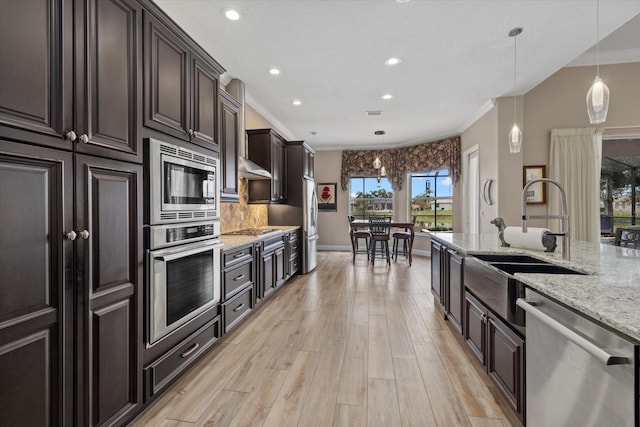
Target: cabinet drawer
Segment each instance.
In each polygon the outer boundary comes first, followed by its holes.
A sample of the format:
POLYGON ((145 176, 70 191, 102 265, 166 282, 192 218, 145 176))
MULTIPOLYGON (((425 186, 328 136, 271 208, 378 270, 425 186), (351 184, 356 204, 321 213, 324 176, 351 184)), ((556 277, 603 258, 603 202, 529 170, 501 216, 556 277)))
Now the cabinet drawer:
POLYGON ((228 267, 253 258, 253 246, 247 246, 235 249, 228 251, 223 252, 222 257, 223 257, 222 261, 223 269, 225 269, 228 267))
POLYGON ((239 295, 230 301, 224 303, 223 312, 224 310, 224 327, 225 333, 231 329, 251 311, 253 307, 253 286, 250 286, 239 295))
POLYGON ((254 270, 252 261, 244 263, 224 272, 223 283, 223 291, 225 300, 231 297, 240 289, 254 282, 253 272, 254 270))
POLYGON ((200 355, 221 337, 221 318, 218 316, 205 325, 145 369, 145 377, 146 389, 145 394, 147 399, 162 390, 200 355))
POLYGON ((276 236, 268 238, 263 240, 262 245, 263 253, 265 253, 269 251, 272 251, 284 246, 284 234, 281 234, 276 236))
POLYGON ((299 256, 294 256, 296 257, 292 257, 289 261, 289 273, 290 275, 294 275, 299 269, 300 265, 299 264, 299 256))

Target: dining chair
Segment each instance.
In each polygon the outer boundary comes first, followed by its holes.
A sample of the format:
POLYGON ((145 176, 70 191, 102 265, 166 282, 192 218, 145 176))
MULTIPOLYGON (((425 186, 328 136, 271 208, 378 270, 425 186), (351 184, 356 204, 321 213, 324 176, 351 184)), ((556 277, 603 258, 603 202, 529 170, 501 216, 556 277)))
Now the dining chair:
POLYGON ((631 227, 617 228, 616 233, 614 244, 616 246, 628 246, 638 248, 640 248, 640 227, 630 226, 631 227))
POLYGON ((370 252, 370 258, 373 265, 375 264, 376 252, 377 243, 380 243, 380 258, 386 258, 388 264, 390 265, 390 257, 389 244, 391 223, 392 217, 390 216, 370 216, 369 220, 371 236, 369 254, 370 252))
POLYGON ((355 258, 358 253, 367 253, 367 260, 371 259, 370 258, 369 253, 369 247, 371 235, 370 231, 364 229, 358 228, 353 225, 354 216, 349 215, 348 219, 350 231, 350 236, 352 247, 353 258, 352 263, 355 263, 355 258), (365 241, 364 249, 360 249, 359 243, 359 239, 364 239, 365 241))
MULTIPOLYGON (((395 232, 392 234, 393 240, 393 245, 392 252, 395 263, 397 260, 399 245, 400 240, 402 240, 403 248, 402 247, 403 255, 408 258, 409 243, 411 238, 411 233, 406 227, 404 231, 395 232)), ((415 214, 412 218, 412 223, 415 227, 416 219, 415 214)))

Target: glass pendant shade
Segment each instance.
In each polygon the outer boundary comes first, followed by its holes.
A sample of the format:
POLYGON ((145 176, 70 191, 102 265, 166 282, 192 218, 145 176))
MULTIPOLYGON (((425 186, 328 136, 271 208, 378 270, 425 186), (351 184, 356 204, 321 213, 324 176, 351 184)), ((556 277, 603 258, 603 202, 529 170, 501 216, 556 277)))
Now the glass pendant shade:
POLYGON ((599 76, 597 76, 593 84, 587 94, 586 100, 589 119, 591 124, 595 124, 604 123, 606 120, 609 105, 610 93, 609 89, 599 76))
POLYGON ((521 149, 522 143, 522 133, 517 124, 514 122, 513 126, 509 134, 509 148, 511 153, 519 153, 521 149))
POLYGON ((379 169, 380 168, 382 164, 380 158, 378 157, 377 156, 373 163, 373 165, 375 169, 379 169))
POLYGON ((380 170, 380 175, 382 176, 386 176, 386 170, 383 165, 380 170))

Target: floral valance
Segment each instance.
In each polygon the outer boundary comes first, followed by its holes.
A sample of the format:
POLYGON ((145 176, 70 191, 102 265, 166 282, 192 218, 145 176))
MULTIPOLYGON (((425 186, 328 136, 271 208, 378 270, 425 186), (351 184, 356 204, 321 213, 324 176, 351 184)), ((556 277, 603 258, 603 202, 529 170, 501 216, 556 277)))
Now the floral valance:
POLYGON ((386 170, 386 175, 395 191, 401 190, 406 172, 421 172, 439 169, 444 166, 448 167, 452 178, 455 183, 459 180, 461 171, 461 143, 460 136, 450 138, 408 147, 382 150, 346 150, 342 152, 341 186, 344 191, 348 191, 349 178, 355 176, 378 176, 378 171, 373 166, 374 158, 379 157, 386 170))

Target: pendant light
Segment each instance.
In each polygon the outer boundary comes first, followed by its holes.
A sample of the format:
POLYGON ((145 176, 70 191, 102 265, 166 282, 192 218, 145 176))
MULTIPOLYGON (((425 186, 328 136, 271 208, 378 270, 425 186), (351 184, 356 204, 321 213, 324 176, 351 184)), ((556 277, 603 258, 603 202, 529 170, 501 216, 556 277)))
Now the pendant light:
MULTIPOLYGON (((383 177, 386 173, 379 156, 376 156, 376 157, 373 163, 374 169, 376 169, 378 173, 377 174, 377 184, 379 188, 382 175, 383 177)), ((380 140, 381 136, 385 134, 385 130, 378 130, 373 133, 378 137, 378 147, 380 144, 380 140)))
POLYGON ((605 123, 608 111, 610 94, 609 89, 599 76, 599 0, 596 1, 597 7, 597 16, 596 31, 597 35, 596 50, 596 77, 594 82, 587 94, 586 99, 588 115, 591 124, 605 123))
POLYGON ((508 33, 509 37, 514 37, 514 94, 513 98, 514 112, 514 123, 512 128, 509 133, 508 137, 509 147, 511 153, 519 153, 521 149, 522 141, 522 133, 520 129, 517 124, 516 97, 515 91, 516 89, 516 78, 517 64, 516 60, 517 48, 516 39, 518 35, 522 33, 522 28, 518 27, 513 29, 508 33))

